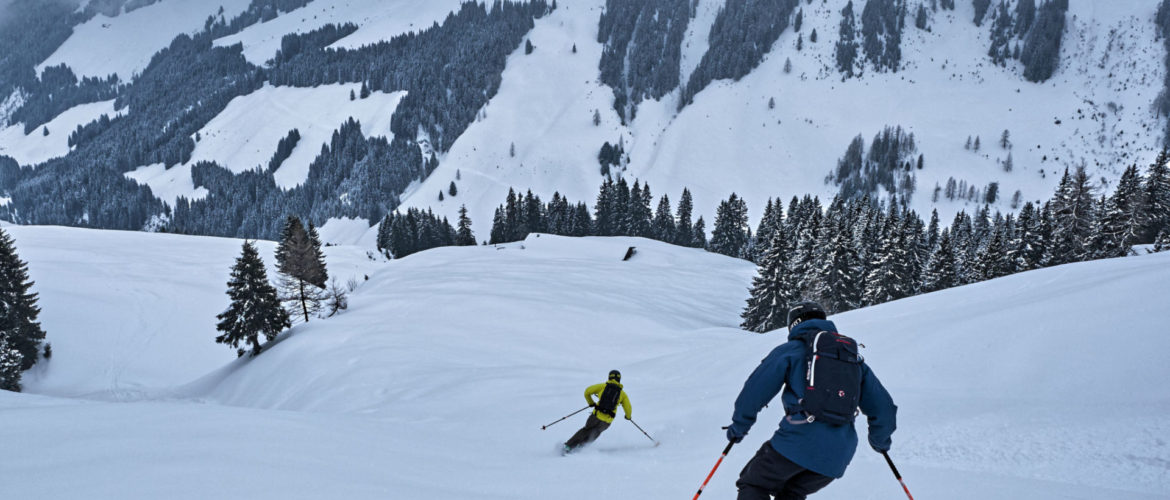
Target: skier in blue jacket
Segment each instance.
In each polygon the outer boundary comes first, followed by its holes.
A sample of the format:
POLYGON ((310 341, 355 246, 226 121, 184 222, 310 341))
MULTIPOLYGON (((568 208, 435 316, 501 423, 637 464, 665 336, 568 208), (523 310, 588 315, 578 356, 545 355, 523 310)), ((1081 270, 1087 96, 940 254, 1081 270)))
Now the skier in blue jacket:
MULTIPOLYGON (((778 500, 800 500, 826 486, 833 480, 842 477, 855 452, 858 438, 854 425, 836 425, 809 418, 800 411, 800 402, 805 393, 807 365, 806 356, 808 345, 800 339, 809 332, 837 332, 837 327, 828 318, 822 307, 812 302, 802 302, 792 308, 788 315, 789 340, 773 350, 750 375, 735 402, 732 423, 727 429, 727 439, 739 443, 755 422, 758 412, 784 388, 781 397, 786 415, 769 441, 765 443, 743 469, 737 483, 739 500, 769 500, 773 495, 778 500)), ((891 436, 895 429, 897 408, 889 394, 863 360, 861 366, 861 384, 858 407, 868 418, 868 442, 875 451, 887 452, 891 445, 891 436)))

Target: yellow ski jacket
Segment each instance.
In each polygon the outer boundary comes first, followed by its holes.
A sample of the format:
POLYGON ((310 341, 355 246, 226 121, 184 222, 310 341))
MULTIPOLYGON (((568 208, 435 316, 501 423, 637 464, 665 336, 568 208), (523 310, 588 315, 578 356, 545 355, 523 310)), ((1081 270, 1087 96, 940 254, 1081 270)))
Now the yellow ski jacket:
MULTIPOLYGON (((587 387, 584 394, 587 401, 591 407, 595 407, 600 399, 600 395, 604 390, 607 384, 615 384, 620 388, 624 387, 620 383, 611 381, 587 387), (597 401, 592 397, 597 396, 597 401)), ((632 411, 630 402, 627 395, 623 389, 620 395, 619 403, 622 408, 627 419, 632 418, 632 411)), ((600 420, 607 423, 612 423, 614 418, 600 412, 595 408, 593 411, 593 415, 600 420)))

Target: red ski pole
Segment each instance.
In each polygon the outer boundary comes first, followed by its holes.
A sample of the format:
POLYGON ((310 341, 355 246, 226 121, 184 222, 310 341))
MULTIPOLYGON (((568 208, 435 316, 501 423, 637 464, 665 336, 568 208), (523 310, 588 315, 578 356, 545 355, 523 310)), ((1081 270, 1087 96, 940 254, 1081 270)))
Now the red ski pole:
POLYGON ((702 484, 693 498, 693 500, 697 500, 721 463, 722 461, 727 455, 734 444, 734 442, 730 441, 723 451, 721 456, 702 484))
POLYGON ((903 480, 900 474, 896 468, 894 464, 890 458, 887 452, 882 452, 882 453, 896 478, 898 480, 909 499, 914 500, 903 480))

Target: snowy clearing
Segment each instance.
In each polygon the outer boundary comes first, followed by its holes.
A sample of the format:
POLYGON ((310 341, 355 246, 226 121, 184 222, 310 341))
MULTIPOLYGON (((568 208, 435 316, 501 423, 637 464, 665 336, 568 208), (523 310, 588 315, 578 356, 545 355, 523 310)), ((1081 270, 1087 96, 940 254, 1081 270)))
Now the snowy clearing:
POLYGON ((223 10, 223 17, 229 20, 246 10, 251 0, 221 0, 217 1, 191 0, 163 0, 112 18, 100 14, 77 27, 63 45, 36 68, 38 75, 45 67, 67 64, 79 78, 87 76, 103 78, 116 73, 123 82, 129 82, 134 75, 145 69, 154 54, 169 45, 174 38, 183 33, 192 34, 202 30, 207 18, 223 10))
POLYGON ((359 30, 331 46, 352 48, 392 38, 400 34, 429 28, 434 22, 441 22, 452 10, 458 10, 461 0, 428 0, 424 2, 409 0, 315 0, 304 7, 281 15, 270 21, 251 26, 237 34, 215 40, 216 45, 226 46, 241 42, 244 47, 244 55, 252 64, 263 65, 274 57, 280 49, 281 39, 285 34, 309 32, 329 24, 353 23, 359 26, 359 30))
POLYGON ((69 136, 81 125, 85 125, 105 115, 111 118, 127 113, 126 108, 120 111, 115 109, 113 100, 75 106, 63 112, 47 123, 35 129, 29 134, 24 134, 24 123, 19 123, 0 129, 0 155, 9 156, 22 165, 36 165, 55 158, 67 155, 71 149, 68 143, 69 136), (43 134, 47 128, 49 135, 43 134))

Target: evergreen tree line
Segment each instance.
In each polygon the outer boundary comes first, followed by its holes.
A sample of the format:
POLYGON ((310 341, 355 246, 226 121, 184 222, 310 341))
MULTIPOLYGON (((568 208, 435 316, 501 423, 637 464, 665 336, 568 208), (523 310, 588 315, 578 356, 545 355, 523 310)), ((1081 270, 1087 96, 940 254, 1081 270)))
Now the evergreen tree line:
POLYGON ((261 353, 260 336, 270 342, 282 331, 290 327, 294 318, 302 318, 305 323, 313 316, 319 316, 323 308, 328 309, 328 317, 346 308, 346 293, 334 281, 327 286, 329 279, 319 236, 315 227, 311 224, 306 227, 298 217, 290 216, 285 219, 275 256, 277 267, 277 287, 270 283, 263 260, 253 242, 245 240, 241 254, 232 268, 227 293, 230 300, 228 307, 218 315, 217 331, 221 332, 215 340, 236 349, 239 357, 247 351, 239 347, 241 343, 250 344, 252 357, 261 353))
POLYGON ((294 33, 283 35, 281 42, 281 47, 272 61, 279 64, 288 63, 303 53, 309 53, 315 51, 323 50, 333 43, 357 31, 358 26, 351 23, 347 23, 342 25, 330 24, 306 33, 294 33))
POLYGON ((992 214, 986 206, 971 216, 964 211, 957 214, 949 227, 941 227, 936 211, 927 223, 892 197, 884 210, 866 198, 846 200, 838 195, 825 211, 816 199, 791 200, 786 217, 779 203, 769 203, 756 234, 752 255, 759 268, 742 317, 744 329, 761 332, 783 327, 788 306, 798 300, 817 300, 834 313, 1026 271, 1066 263, 1130 255, 1132 245, 1170 240, 1170 174, 1165 163, 1170 159, 1164 151, 1142 179, 1135 165, 1127 169, 1111 195, 1098 195, 1083 168, 1065 173, 1053 197, 1042 204, 1026 202, 1018 214, 992 214))
POLYGON ((674 214, 669 198, 664 194, 652 210, 653 197, 649 185, 635 180, 632 188, 624 178, 607 178, 600 186, 593 213, 584 202, 573 203, 558 193, 554 193, 552 201, 546 204, 529 190, 524 196, 510 189, 506 201, 495 210, 489 243, 497 244, 523 240, 532 232, 571 236, 639 236, 684 246, 702 248, 707 246, 705 223, 701 217, 693 222, 693 203, 690 191, 684 188, 674 214))
MULTIPOLYGON (((1008 60, 1017 59, 1024 65, 1024 76, 1028 81, 1043 82, 1050 78, 1059 65, 1059 53, 1065 25, 1065 16, 1068 6, 1067 0, 1047 0, 1037 8, 1035 0, 1019 0, 1014 9, 1010 9, 1006 1, 1001 1, 993 11, 994 16, 991 26, 991 42, 988 54, 997 65, 1006 66, 1008 60)), ((977 26, 982 18, 977 12, 977 26)))
POLYGON ((867 195, 876 195, 883 191, 908 200, 916 191, 916 181, 915 170, 924 168, 924 157, 920 154, 915 161, 914 155, 917 151, 914 136, 898 126, 885 128, 872 139, 869 151, 865 150, 864 139, 859 135, 853 139, 835 168, 829 176, 827 180, 840 187, 840 193, 847 198, 855 198, 867 195))
POLYGON ((713 81, 723 79, 738 80, 756 68, 791 21, 800 0, 727 0, 726 4, 717 14, 708 37, 709 47, 682 90, 679 109, 691 103, 696 95, 713 81))
POLYGON ((472 246, 477 243, 471 230, 471 222, 465 206, 460 209, 458 229, 451 226, 446 217, 439 218, 429 208, 425 211, 417 208, 409 208, 405 213, 395 212, 387 214, 382 220, 378 231, 376 243, 378 250, 388 257, 402 258, 417 252, 443 246, 472 246))
MULTIPOLYGON (((41 357, 45 333, 37 320, 40 310, 37 305, 38 295, 30 290, 34 284, 29 278, 27 264, 17 256, 14 239, 5 231, 0 228, 0 390, 20 392, 22 372, 34 366, 41 357)), ((43 354, 46 359, 52 355, 48 345, 44 343, 43 354)))
POLYGON ((643 100, 660 98, 679 86, 681 45, 692 11, 691 0, 652 0, 633 2, 622 0, 608 0, 599 21, 598 40, 604 46, 599 66, 602 83, 611 87, 614 94, 614 107, 624 124, 635 117, 637 105, 643 100))

